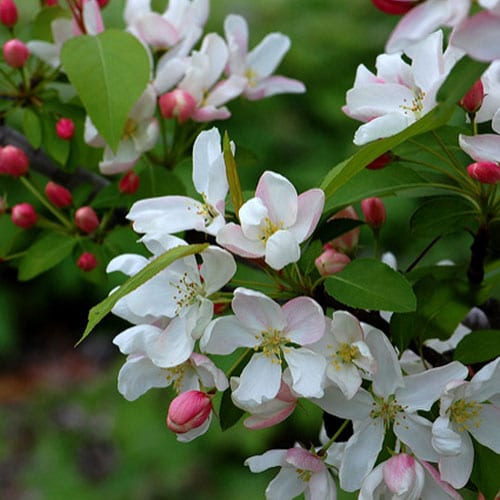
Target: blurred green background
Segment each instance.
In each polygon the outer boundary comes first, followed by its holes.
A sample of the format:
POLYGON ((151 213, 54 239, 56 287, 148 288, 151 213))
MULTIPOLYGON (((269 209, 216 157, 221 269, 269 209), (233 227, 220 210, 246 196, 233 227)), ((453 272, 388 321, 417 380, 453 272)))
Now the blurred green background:
MULTIPOLYGON (((134 403, 126 402, 116 391, 116 376, 123 360, 110 340, 128 325, 110 317, 78 348, 73 347, 84 330, 88 310, 106 295, 112 285, 95 286, 76 274, 70 261, 28 283, 17 283, 15 270, 0 264, 0 498, 5 499, 167 499, 219 499, 246 500, 264 497, 265 487, 277 470, 255 475, 242 465, 245 458, 273 447, 290 447, 297 436, 306 443, 316 440, 321 418, 319 412, 310 406, 299 407, 292 418, 276 430, 246 432, 241 424, 222 434, 216 421, 208 434, 189 444, 178 443, 164 424, 170 393, 154 389, 134 403)), ((233 118, 216 124, 222 130, 227 130, 239 148, 252 151, 257 160, 240 167, 245 189, 252 189, 261 172, 268 168, 283 173, 302 189, 317 186, 329 168, 353 153, 352 136, 358 125, 341 112, 346 90, 352 86, 357 65, 363 63, 372 68, 396 19, 376 11, 369 0, 212 0, 210 18, 206 30, 223 34, 223 18, 230 13, 242 14, 249 22, 251 46, 256 45, 270 31, 280 31, 291 37, 292 45, 277 73, 302 80, 309 89, 305 95, 284 95, 257 102, 239 101, 229 104, 233 118)), ((391 230, 383 234, 385 244, 395 250, 402 262, 408 261, 406 223, 413 200, 396 198, 387 201, 391 230)), ((106 26, 122 26, 123 0, 112 0, 104 11, 106 26)), ((152 1, 159 9, 165 1, 152 1)))

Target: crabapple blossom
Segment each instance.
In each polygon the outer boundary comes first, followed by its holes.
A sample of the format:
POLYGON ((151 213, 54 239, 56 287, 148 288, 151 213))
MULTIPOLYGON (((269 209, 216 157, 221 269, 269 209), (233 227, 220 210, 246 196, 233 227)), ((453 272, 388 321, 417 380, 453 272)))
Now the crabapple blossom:
POLYGON ((467 482, 472 470, 474 455, 473 443, 470 435, 481 444, 491 449, 496 453, 500 453, 500 435, 498 431, 498 423, 500 419, 500 407, 498 406, 500 390, 500 357, 480 369, 469 382, 459 379, 450 381, 446 386, 440 400, 440 415, 434 422, 432 428, 432 445, 439 454, 439 469, 442 479, 456 488, 462 488, 467 482))
POLYGON ((225 199, 229 188, 225 170, 225 165, 222 151, 220 135, 216 127, 198 134, 193 147, 193 183, 197 192, 201 195, 202 203, 186 196, 167 196, 141 200, 137 202, 132 206, 127 218, 133 221, 134 230, 141 233, 152 233, 156 232, 175 233, 185 230, 193 229, 215 235, 224 224, 225 199))
POLYGON ((359 321, 351 314, 345 311, 335 311, 331 320, 327 319, 325 334, 319 341, 311 345, 310 348, 326 357, 328 363, 326 371, 326 378, 338 386, 347 399, 351 399, 356 394, 362 383, 362 373, 374 374, 377 366, 368 346, 365 342, 363 328, 359 321))
POLYGON ((337 251, 334 247, 329 244, 324 244, 324 250, 320 256, 315 259, 315 265, 319 273, 323 276, 327 276, 341 271, 351 260, 348 256, 341 252, 337 251))
POLYGON ((239 211, 240 225, 229 223, 219 230, 216 237, 218 243, 237 255, 248 258, 257 258, 264 257, 266 263, 275 270, 281 269, 290 263, 298 261, 300 257, 300 244, 312 234, 319 220, 324 204, 324 192, 319 189, 311 189, 299 195, 292 184, 283 176, 273 172, 265 171, 260 178, 255 192, 255 196, 243 204, 239 211))
POLYGON ((268 486, 265 493, 267 500, 282 500, 295 498, 303 492, 308 500, 333 500, 337 499, 336 487, 331 474, 322 458, 299 446, 285 450, 270 450, 261 455, 248 458, 245 462, 252 472, 261 472, 271 467, 281 466, 281 470, 268 486))
POLYGON ((372 73, 363 64, 358 67, 353 88, 348 91, 346 97, 346 105, 343 109, 347 115, 365 123, 359 127, 355 134, 354 143, 358 146, 374 140, 391 136, 403 130, 429 112, 436 104, 436 93, 456 61, 458 56, 450 50, 443 53, 442 48, 443 36, 441 31, 437 31, 418 43, 407 48, 405 53, 411 60, 411 64, 406 63, 402 58, 400 53, 378 55, 376 62, 377 74, 372 73))
POLYGON ((288 364, 292 380, 291 388, 297 395, 307 397, 320 397, 323 393, 322 385, 326 366, 325 358, 306 347, 320 339, 324 335, 325 321, 321 307, 310 297, 297 297, 280 306, 274 301, 262 293, 239 287, 234 292, 232 307, 234 315, 217 318, 210 323, 201 340, 200 345, 203 351, 212 354, 229 354, 240 347, 252 348, 256 351, 240 375, 239 385, 232 396, 243 404, 254 404, 259 405, 276 397, 281 387, 283 360, 288 364))
POLYGON ((165 118, 169 119, 172 118, 176 118, 179 123, 184 123, 190 118, 196 107, 196 102, 192 95, 186 91, 180 89, 176 89, 172 91, 164 94, 160 97, 158 102, 161 114, 165 118))
POLYGON ((246 84, 243 95, 251 100, 255 100, 281 93, 305 93, 305 87, 302 82, 280 76, 271 76, 290 47, 290 38, 280 33, 270 33, 252 50, 248 53, 248 26, 246 21, 243 17, 236 15, 228 15, 224 22, 224 29, 229 51, 229 57, 226 71, 230 75, 236 75, 246 78, 246 84))
POLYGON ((159 136, 159 124, 154 115, 156 108, 156 94, 152 86, 149 84, 129 114, 122 137, 115 152, 107 145, 96 129, 89 117, 86 117, 84 137, 88 144, 95 147, 104 147, 104 156, 99 165, 100 170, 103 174, 108 175, 127 171, 133 166, 144 152, 152 149, 155 145, 159 136))
POLYGON ((416 374, 403 377, 395 350, 383 333, 370 327, 365 333, 368 346, 377 363, 377 371, 374 376, 371 392, 361 388, 351 399, 347 399, 337 386, 325 387, 325 394, 323 398, 314 400, 322 409, 331 414, 343 418, 352 419, 354 424, 354 433, 347 442, 339 473, 341 487, 347 491, 354 491, 360 488, 363 480, 371 471, 381 450, 386 430, 391 428, 398 439, 407 445, 419 459, 437 462, 437 454, 431 444, 431 422, 415 413, 420 410, 428 411, 440 395, 447 383, 454 379, 464 379, 469 372, 465 366, 457 362, 416 374))

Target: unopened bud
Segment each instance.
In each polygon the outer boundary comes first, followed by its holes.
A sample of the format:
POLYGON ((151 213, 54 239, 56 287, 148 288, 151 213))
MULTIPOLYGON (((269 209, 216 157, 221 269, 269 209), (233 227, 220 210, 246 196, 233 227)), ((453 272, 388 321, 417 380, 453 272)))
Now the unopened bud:
POLYGON ((69 118, 60 118, 56 124, 56 132, 59 138, 66 140, 70 140, 74 135, 75 130, 75 126, 73 120, 69 118))
POLYGON ((183 123, 189 119, 196 107, 196 102, 193 96, 188 92, 180 89, 176 89, 172 91, 164 94, 159 99, 159 105, 161 114, 163 117, 168 119, 176 117, 179 123, 183 123))
MULTIPOLYGON (((331 246, 346 253, 351 252, 358 244, 360 232, 360 228, 357 227, 336 238, 330 242, 331 246)), ((342 219, 360 220, 356 211, 353 206, 349 206, 333 215, 329 220, 342 219)))
POLYGON ((371 0, 375 7, 384 12, 390 14, 399 15, 404 14, 411 10, 418 2, 417 0, 413 1, 409 0, 371 0))
POLYGON ((412 487, 416 480, 416 463, 414 458, 410 455, 402 453, 389 458, 384 464, 383 473, 384 481, 391 492, 398 495, 412 490, 412 487))
POLYGON ((222 314, 228 307, 228 303, 224 302, 220 302, 222 303, 214 303, 213 308, 214 315, 222 314))
POLYGON ((376 197, 370 197, 372 198, 367 198, 361 201, 361 207, 367 224, 374 229, 377 229, 384 225, 386 218, 386 212, 385 207, 383 202, 380 198, 376 197))
POLYGON ((58 0, 45 0, 45 6, 54 6, 58 5, 58 0))
POLYGON ((87 252, 83 252, 80 256, 77 261, 77 266, 85 272, 88 272, 92 270, 97 267, 98 263, 98 262, 95 256, 91 253, 87 252))
POLYGON ((31 227, 35 225, 37 221, 37 216, 36 212, 34 208, 31 204, 27 203, 21 203, 12 207, 11 218, 13 223, 17 226, 26 229, 31 227))
POLYGON ((45 187, 45 193, 50 202, 57 207, 62 208, 66 207, 72 204, 72 195, 70 191, 64 187, 49 180, 45 187))
POLYGON ((4 43, 2 50, 4 59, 6 63, 10 66, 14 68, 20 68, 24 66, 29 57, 30 53, 29 49, 26 44, 21 41, 17 39, 11 39, 4 43))
POLYGON ((348 256, 336 250, 330 246, 326 246, 325 250, 323 252, 320 256, 315 259, 315 264, 318 271, 322 276, 327 276, 338 272, 342 270, 351 260, 348 256))
POLYGON ((13 0, 0 0, 0 23, 8 27, 13 27, 16 23, 18 19, 18 14, 17 7, 13 0))
POLYGON ((472 114, 478 111, 481 106, 483 102, 484 96, 484 88, 482 83, 480 79, 478 79, 471 88, 459 102, 459 104, 467 113, 472 114))
POLYGON ((370 163, 366 166, 366 169, 373 170, 378 170, 383 168, 394 161, 394 154, 389 151, 385 153, 384 153, 370 163))
POLYGON ((99 220, 97 215, 93 208, 89 206, 85 206, 78 209, 75 214, 75 223, 79 229, 85 233, 89 234, 93 232, 99 225, 99 220))
POLYGON ((470 164, 467 168, 467 171, 470 177, 482 183, 489 184, 497 184, 500 180, 500 168, 498 164, 493 162, 485 161, 470 164))
POLYGON ((209 417, 212 410, 212 404, 210 396, 203 392, 195 390, 191 390, 180 394, 171 402, 168 412, 167 419, 167 425, 169 429, 178 434, 182 434, 199 427, 206 422, 209 417))
POLYGON ((0 150, 0 174, 13 175, 11 176, 18 177, 23 176, 29 170, 29 159, 22 149, 12 145, 7 145, 0 150))
POLYGON ((99 5, 99 6, 101 9, 105 7, 109 2, 109 0, 97 0, 97 2, 99 5))
POLYGON ((134 194, 137 190, 139 186, 140 182, 140 178, 134 171, 128 171, 120 180, 118 186, 120 192, 127 194, 134 194))

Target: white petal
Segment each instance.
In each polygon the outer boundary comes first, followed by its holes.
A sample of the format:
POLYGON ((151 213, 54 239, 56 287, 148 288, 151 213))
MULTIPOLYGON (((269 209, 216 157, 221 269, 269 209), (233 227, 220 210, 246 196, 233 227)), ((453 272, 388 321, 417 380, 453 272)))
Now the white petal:
POLYGON ((294 343, 301 345, 307 345, 317 341, 323 336, 325 328, 325 318, 322 310, 318 303, 308 297, 297 297, 285 303, 282 309, 283 313, 286 319, 287 325, 285 335, 294 343))
POLYGON ((287 230, 278 230, 267 240, 265 254, 265 261, 272 269, 279 270, 291 263, 296 262, 300 259, 300 249, 299 244, 291 231, 287 230))
POLYGON ((236 272, 236 264, 232 255, 228 252, 216 246, 211 246, 201 253, 203 263, 200 269, 200 273, 203 278, 205 285, 205 292, 207 296, 219 290, 225 285, 226 285, 236 272))
POLYGON ((257 341, 253 332, 244 327, 238 319, 234 316, 226 316, 218 318, 211 322, 201 340, 201 347, 203 351, 213 354, 229 354, 240 347, 246 347, 250 348, 257 345, 257 341))
POLYGON ((368 419, 372 408, 373 398, 365 389, 360 389, 353 398, 348 399, 337 386, 330 386, 324 389, 324 396, 320 399, 314 399, 313 402, 328 413, 342 418, 356 420, 363 420, 368 419))
POLYGON ((452 456, 441 456, 439 463, 439 468, 442 480, 447 482, 455 488, 463 488, 468 481, 472 470, 474 455, 474 451, 472 441, 467 433, 462 433, 462 446, 460 454, 452 456))
POLYGON ((256 456, 251 457, 245 460, 244 465, 248 466, 252 472, 257 473, 261 472, 268 469, 272 467, 281 466, 285 464, 285 461, 287 450, 267 450, 264 454, 256 456))
POLYGON ((308 398, 319 398, 323 396, 322 384, 326 367, 326 362, 325 358, 314 352, 304 348, 298 349, 290 349, 284 348, 284 355, 291 373, 293 382, 292 389, 298 395, 308 398))
POLYGON ((290 39, 286 36, 280 33, 270 33, 248 54, 247 60, 247 64, 252 70, 256 72, 259 78, 267 77, 275 70, 290 47, 290 39))
POLYGON ((246 237, 241 227, 233 223, 227 224, 218 231, 216 235, 216 240, 218 244, 226 248, 236 255, 248 258, 258 258, 264 256, 265 252, 265 244, 259 239, 252 240, 246 237))
POLYGON ((417 119, 412 115, 407 116, 397 112, 392 112, 374 119, 358 128, 355 134, 354 143, 359 146, 375 140, 392 136, 400 132, 413 123, 417 119))
POLYGON ((418 415, 406 413, 407 414, 399 414, 395 421, 393 429, 397 437, 403 442, 408 445, 418 458, 431 461, 437 461, 438 456, 431 443, 432 433, 432 423, 418 415))
POLYGON ((158 337, 162 330, 156 326, 143 324, 131 327, 123 331, 113 339, 113 343, 118 346, 118 347, 123 354, 142 353, 146 351, 148 345, 158 337))
POLYGON ((460 134, 459 137, 459 142, 461 149, 465 151, 470 157, 477 161, 485 161, 500 162, 500 136, 495 134, 481 134, 473 136, 467 136, 460 134))
POLYGON ((276 477, 271 481, 266 489, 266 500, 276 500, 291 499, 296 497, 305 490, 306 484, 301 478, 295 468, 287 467, 283 467, 276 477))
POLYGON ((303 82, 297 80, 277 75, 265 78, 253 86, 247 86, 244 92, 245 97, 249 100, 258 100, 279 94, 288 93, 305 93, 306 88, 303 82))
POLYGON ((312 234, 318 223, 323 210, 325 197, 323 191, 319 189, 311 189, 299 195, 297 201, 298 210, 297 211, 297 221, 289 228, 299 243, 303 242, 306 239, 312 234))
POLYGON ((469 431, 476 440, 485 446, 491 449, 497 453, 500 453, 500 434, 499 430, 500 416, 500 409, 491 404, 483 404, 478 419, 481 425, 470 425, 469 431))
POLYGON ((129 276, 133 276, 149 263, 149 260, 145 257, 141 255, 133 254, 123 254, 114 258, 109 262, 107 266, 106 271, 108 273, 119 271, 129 276))

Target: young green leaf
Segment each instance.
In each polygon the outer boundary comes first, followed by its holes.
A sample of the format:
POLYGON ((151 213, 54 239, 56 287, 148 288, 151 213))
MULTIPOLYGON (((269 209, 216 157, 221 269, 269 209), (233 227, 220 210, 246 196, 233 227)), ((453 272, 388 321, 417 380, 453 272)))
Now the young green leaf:
POLYGON ((471 364, 488 361, 500 356, 500 330, 477 330, 472 332, 461 340, 462 341, 458 344, 454 353, 454 359, 466 364, 471 364))
POLYGON ((228 134, 225 132, 223 140, 223 152, 226 169, 226 173, 228 181, 231 199, 235 213, 238 214, 239 210, 243 203, 243 197, 235 160, 232 150, 228 134))

